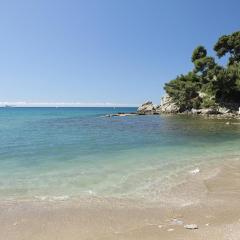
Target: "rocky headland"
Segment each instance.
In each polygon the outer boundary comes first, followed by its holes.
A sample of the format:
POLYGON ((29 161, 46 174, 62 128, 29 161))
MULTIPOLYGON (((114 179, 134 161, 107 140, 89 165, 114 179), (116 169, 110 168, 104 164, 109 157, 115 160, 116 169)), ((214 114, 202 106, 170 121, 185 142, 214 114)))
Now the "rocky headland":
POLYGON ((183 114, 198 115, 221 118, 240 118, 240 50, 239 46, 240 38, 240 30, 229 35, 224 35, 219 38, 213 48, 216 54, 217 58, 226 58, 226 65, 219 65, 215 57, 209 56, 205 47, 200 45, 195 48, 191 57, 191 61, 193 65, 193 69, 187 73, 179 75, 165 84, 164 89, 167 95, 162 98, 160 105, 155 105, 148 101, 138 108, 137 113, 141 115, 152 114, 183 114))
POLYGON ((193 108, 189 110, 181 110, 181 109, 174 101, 170 96, 166 94, 166 95, 162 97, 159 105, 153 104, 153 102, 152 101, 148 101, 144 102, 141 106, 139 106, 136 112, 132 112, 128 113, 121 112, 113 114, 109 114, 105 116, 108 117, 122 117, 138 115, 170 115, 168 114, 175 115, 185 115, 200 116, 210 118, 218 118, 229 119, 233 118, 236 119, 240 119, 240 106, 239 106, 235 104, 226 104, 223 106, 219 105, 215 105, 211 107, 205 108, 201 108, 197 109, 193 108))
POLYGON ((213 118, 239 118, 240 120, 240 106, 232 105, 227 106, 229 107, 223 106, 214 106, 207 108, 194 109, 194 108, 187 110, 181 111, 181 110, 169 95, 165 95, 165 96, 161 98, 161 101, 159 105, 155 105, 150 101, 148 101, 144 103, 137 109, 137 113, 135 114, 142 115, 150 115, 171 114, 179 114, 192 115, 196 115, 208 117, 213 118))
MULTIPOLYGON (((224 35, 219 38, 213 48, 216 54, 217 58, 225 58, 226 64, 220 66, 215 57, 209 56, 205 47, 200 45, 195 48, 190 58, 194 68, 187 73, 179 75, 165 84, 164 88, 166 95, 162 97, 159 105, 155 105, 150 101, 145 102, 137 109, 137 113, 131 114, 132 115, 175 114, 200 115, 215 118, 236 118, 240 119, 240 49, 239 45, 240 41, 240 30, 229 35, 224 35)), ((126 114, 120 113, 111 116, 126 116, 126 114)))

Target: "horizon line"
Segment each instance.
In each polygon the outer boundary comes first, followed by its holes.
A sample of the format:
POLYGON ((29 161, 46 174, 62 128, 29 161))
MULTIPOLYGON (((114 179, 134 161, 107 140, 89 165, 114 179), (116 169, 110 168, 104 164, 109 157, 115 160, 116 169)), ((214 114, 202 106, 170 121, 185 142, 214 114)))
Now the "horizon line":
POLYGON ((42 102, 14 101, 0 101, 0 107, 137 107, 141 104, 130 104, 105 102, 42 102))

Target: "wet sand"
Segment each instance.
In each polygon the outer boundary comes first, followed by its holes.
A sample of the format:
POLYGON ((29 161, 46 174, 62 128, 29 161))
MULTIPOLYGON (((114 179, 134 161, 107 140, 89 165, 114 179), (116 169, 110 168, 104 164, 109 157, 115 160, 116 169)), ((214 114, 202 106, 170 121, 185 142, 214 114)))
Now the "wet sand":
POLYGON ((240 162, 239 161, 227 162, 220 166, 214 166, 208 169, 203 169, 198 173, 188 175, 185 182, 178 185, 172 189, 163 196, 164 201, 160 202, 145 202, 138 200, 104 198, 95 198, 61 201, 23 201, 1 202, 0 207, 0 240, 7 240, 89 240, 93 239, 100 240, 131 240, 140 239, 153 240, 157 239, 178 240, 240 240, 240 162), (190 230, 183 228, 187 224, 197 224, 198 229, 194 230, 190 230))

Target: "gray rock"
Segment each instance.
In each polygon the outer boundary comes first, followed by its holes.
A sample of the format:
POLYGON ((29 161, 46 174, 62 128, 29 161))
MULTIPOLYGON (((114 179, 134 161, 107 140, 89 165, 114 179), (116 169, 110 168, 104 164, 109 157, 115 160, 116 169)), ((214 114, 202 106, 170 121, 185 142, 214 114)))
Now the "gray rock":
POLYGON ((191 109, 191 113, 194 114, 201 114, 201 109, 191 109))
POLYGON ((178 113, 180 109, 172 99, 169 95, 165 95, 165 96, 161 98, 161 102, 158 108, 157 107, 157 112, 162 113, 178 113))
POLYGON ((201 112, 200 113, 204 115, 213 114, 218 114, 219 113, 216 109, 212 108, 203 108, 205 109, 200 109, 201 112))
POLYGON ((141 115, 142 113, 142 115, 149 114, 155 114, 156 112, 157 105, 156 107, 151 101, 148 101, 144 103, 137 109, 137 113, 141 115))
POLYGON ((222 114, 226 114, 231 112, 231 110, 225 107, 219 107, 218 110, 219 113, 222 114))
POLYGON ((180 113, 184 114, 188 115, 193 113, 189 110, 186 110, 180 113))
POLYGON ((198 226, 195 224, 186 224, 188 225, 184 225, 184 228, 191 230, 198 229, 198 226))
POLYGON ((152 102, 151 101, 147 101, 143 103, 142 106, 143 108, 145 106, 152 105, 152 102))
POLYGON ((191 113, 194 114, 200 114, 204 115, 213 114, 217 114, 219 113, 218 110, 211 108, 204 108, 202 109, 191 109, 191 113))

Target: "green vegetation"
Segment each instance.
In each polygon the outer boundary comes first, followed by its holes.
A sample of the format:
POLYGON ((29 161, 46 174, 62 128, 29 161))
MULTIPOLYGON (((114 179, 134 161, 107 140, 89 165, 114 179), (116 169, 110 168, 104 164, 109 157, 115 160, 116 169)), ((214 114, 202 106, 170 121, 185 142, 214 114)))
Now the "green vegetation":
POLYGON ((214 47, 214 50, 218 58, 226 57, 227 62, 225 66, 223 66, 218 64, 213 57, 207 55, 207 51, 204 46, 198 46, 193 52, 191 60, 194 66, 193 70, 185 75, 176 76, 177 78, 165 84, 165 90, 168 94, 176 103, 180 107, 180 111, 189 110, 193 108, 197 109, 220 106, 225 106, 233 108, 240 105, 240 31, 220 37, 214 47))

